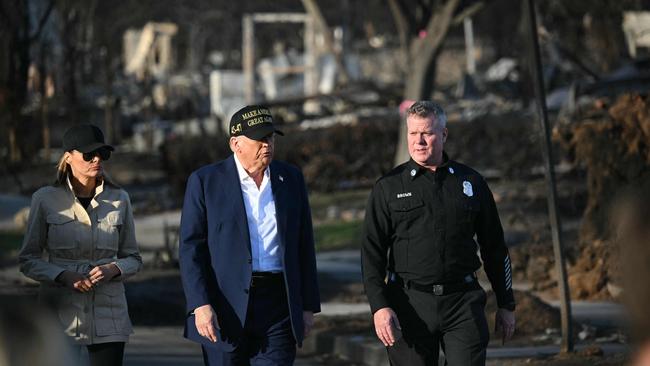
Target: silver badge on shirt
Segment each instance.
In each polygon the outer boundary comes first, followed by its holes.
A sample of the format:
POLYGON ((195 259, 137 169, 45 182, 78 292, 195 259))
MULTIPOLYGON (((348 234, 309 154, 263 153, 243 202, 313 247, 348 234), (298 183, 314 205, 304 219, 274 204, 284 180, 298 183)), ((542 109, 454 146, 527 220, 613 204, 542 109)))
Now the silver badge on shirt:
POLYGON ((473 189, 472 184, 468 181, 463 181, 463 192, 466 196, 471 197, 473 196, 473 189))

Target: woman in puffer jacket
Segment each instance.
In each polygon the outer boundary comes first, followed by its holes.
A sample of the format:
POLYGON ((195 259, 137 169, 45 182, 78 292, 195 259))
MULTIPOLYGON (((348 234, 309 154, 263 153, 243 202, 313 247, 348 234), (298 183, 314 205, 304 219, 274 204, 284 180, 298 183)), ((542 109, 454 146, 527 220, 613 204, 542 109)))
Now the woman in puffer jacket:
POLYGON ((133 330, 128 313, 123 280, 140 270, 143 263, 136 244, 132 210, 128 194, 114 184, 104 175, 102 163, 110 158, 113 147, 104 143, 104 137, 100 129, 92 125, 77 125, 67 130, 63 137, 64 152, 57 167, 57 180, 52 186, 43 187, 33 194, 26 235, 19 256, 21 271, 27 276, 41 283, 40 294, 41 301, 53 305, 64 331, 76 345, 87 347, 91 365, 122 365, 125 344, 133 330), (47 252, 47 259, 43 258, 43 251, 47 252))

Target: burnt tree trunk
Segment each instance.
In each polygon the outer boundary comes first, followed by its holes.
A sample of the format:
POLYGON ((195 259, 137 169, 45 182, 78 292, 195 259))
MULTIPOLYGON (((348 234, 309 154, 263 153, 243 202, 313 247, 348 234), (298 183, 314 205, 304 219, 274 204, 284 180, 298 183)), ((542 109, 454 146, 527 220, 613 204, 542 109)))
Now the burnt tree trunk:
MULTIPOLYGON (((420 35, 420 30, 416 29, 417 34, 411 37, 408 47, 401 47, 408 50, 406 71, 406 77, 404 91, 404 101, 416 101, 430 98, 433 91, 437 58, 440 52, 445 38, 451 26, 454 13, 460 4, 460 0, 446 0, 432 13, 426 25, 425 34, 420 35)), ((399 129, 399 134, 394 164, 401 164, 409 158, 406 136, 406 126, 403 122, 399 129)), ((408 26, 408 17, 405 13, 397 14, 395 12, 406 8, 398 5, 396 0, 392 0, 391 9, 396 19, 398 27, 408 26)), ((398 31, 400 35, 407 34, 406 30, 402 29, 398 31)), ((401 35, 401 39, 406 38, 401 35)))
POLYGON ((0 77, 0 92, 5 95, 0 102, 0 110, 3 114, 2 118, 7 127, 8 159, 10 164, 19 163, 22 158, 19 144, 20 136, 20 130, 24 128, 25 119, 22 112, 27 98, 27 84, 30 59, 30 45, 37 40, 53 8, 53 1, 49 2, 47 7, 34 28, 30 22, 28 0, 11 2, 0 2, 0 27, 7 43, 1 46, 0 51, 6 52, 6 68, 0 71, 4 73, 0 77), (36 29, 34 33, 30 34, 32 28, 36 29))

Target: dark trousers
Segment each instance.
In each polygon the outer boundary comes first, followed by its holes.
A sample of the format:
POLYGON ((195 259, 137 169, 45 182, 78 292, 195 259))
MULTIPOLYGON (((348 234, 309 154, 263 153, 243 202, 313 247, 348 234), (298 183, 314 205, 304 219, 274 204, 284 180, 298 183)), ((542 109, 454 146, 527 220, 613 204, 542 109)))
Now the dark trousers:
POLYGON ((225 352, 203 346, 204 365, 217 366, 281 366, 292 365, 296 355, 296 343, 292 332, 286 290, 283 282, 276 281, 257 287, 251 287, 247 315, 244 328, 244 335, 233 352, 225 352))
POLYGON ((456 366, 485 366, 486 350, 489 339, 489 333, 484 311, 487 296, 482 289, 453 293, 440 296, 412 289, 405 289, 394 283, 389 286, 391 306, 397 315, 402 329, 402 337, 392 346, 387 348, 391 365, 402 366, 438 365, 439 348, 443 349, 447 365, 456 366))
POLYGON ((87 347, 89 358, 89 362, 91 366, 121 366, 123 363, 123 359, 125 343, 123 342, 111 342, 107 343, 104 343, 88 345, 87 347))

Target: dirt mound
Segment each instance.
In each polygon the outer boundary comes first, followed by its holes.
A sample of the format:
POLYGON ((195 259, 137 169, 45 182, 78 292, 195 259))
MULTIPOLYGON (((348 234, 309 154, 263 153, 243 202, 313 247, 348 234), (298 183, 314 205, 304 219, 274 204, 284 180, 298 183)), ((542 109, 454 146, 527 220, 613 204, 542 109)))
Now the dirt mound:
MULTIPOLYGON (((559 310, 549 305, 530 293, 516 290, 514 295, 517 303, 516 314, 516 319, 517 325, 516 332, 517 336, 524 336, 537 335, 545 333, 547 329, 560 329, 561 325, 560 314, 559 310)), ((496 298, 490 290, 487 295, 486 312, 490 331, 494 329, 494 314, 497 310, 496 298)))
POLYGON ((554 267, 553 250, 551 245, 547 242, 531 242, 526 245, 522 245, 509 248, 515 280, 527 281, 532 283, 532 289, 536 291, 544 291, 556 286, 556 282, 553 276, 554 267))
POLYGON ((630 186, 640 186, 650 178, 650 98, 637 95, 622 95, 608 111, 606 118, 599 120, 585 120, 570 126, 564 143, 574 154, 575 162, 586 169, 589 195, 581 237, 583 242, 609 237, 611 227, 608 225, 610 210, 618 192, 630 186))
POLYGON ((611 298, 613 285, 619 281, 618 257, 614 242, 614 228, 611 222, 612 212, 623 192, 643 192, 643 186, 650 183, 650 97, 630 94, 620 96, 610 108, 605 116, 597 119, 587 119, 556 130, 556 135, 573 158, 575 162, 586 170, 587 176, 588 199, 580 232, 579 254, 575 262, 569 269, 569 280, 573 298, 580 299, 596 299, 611 298))

